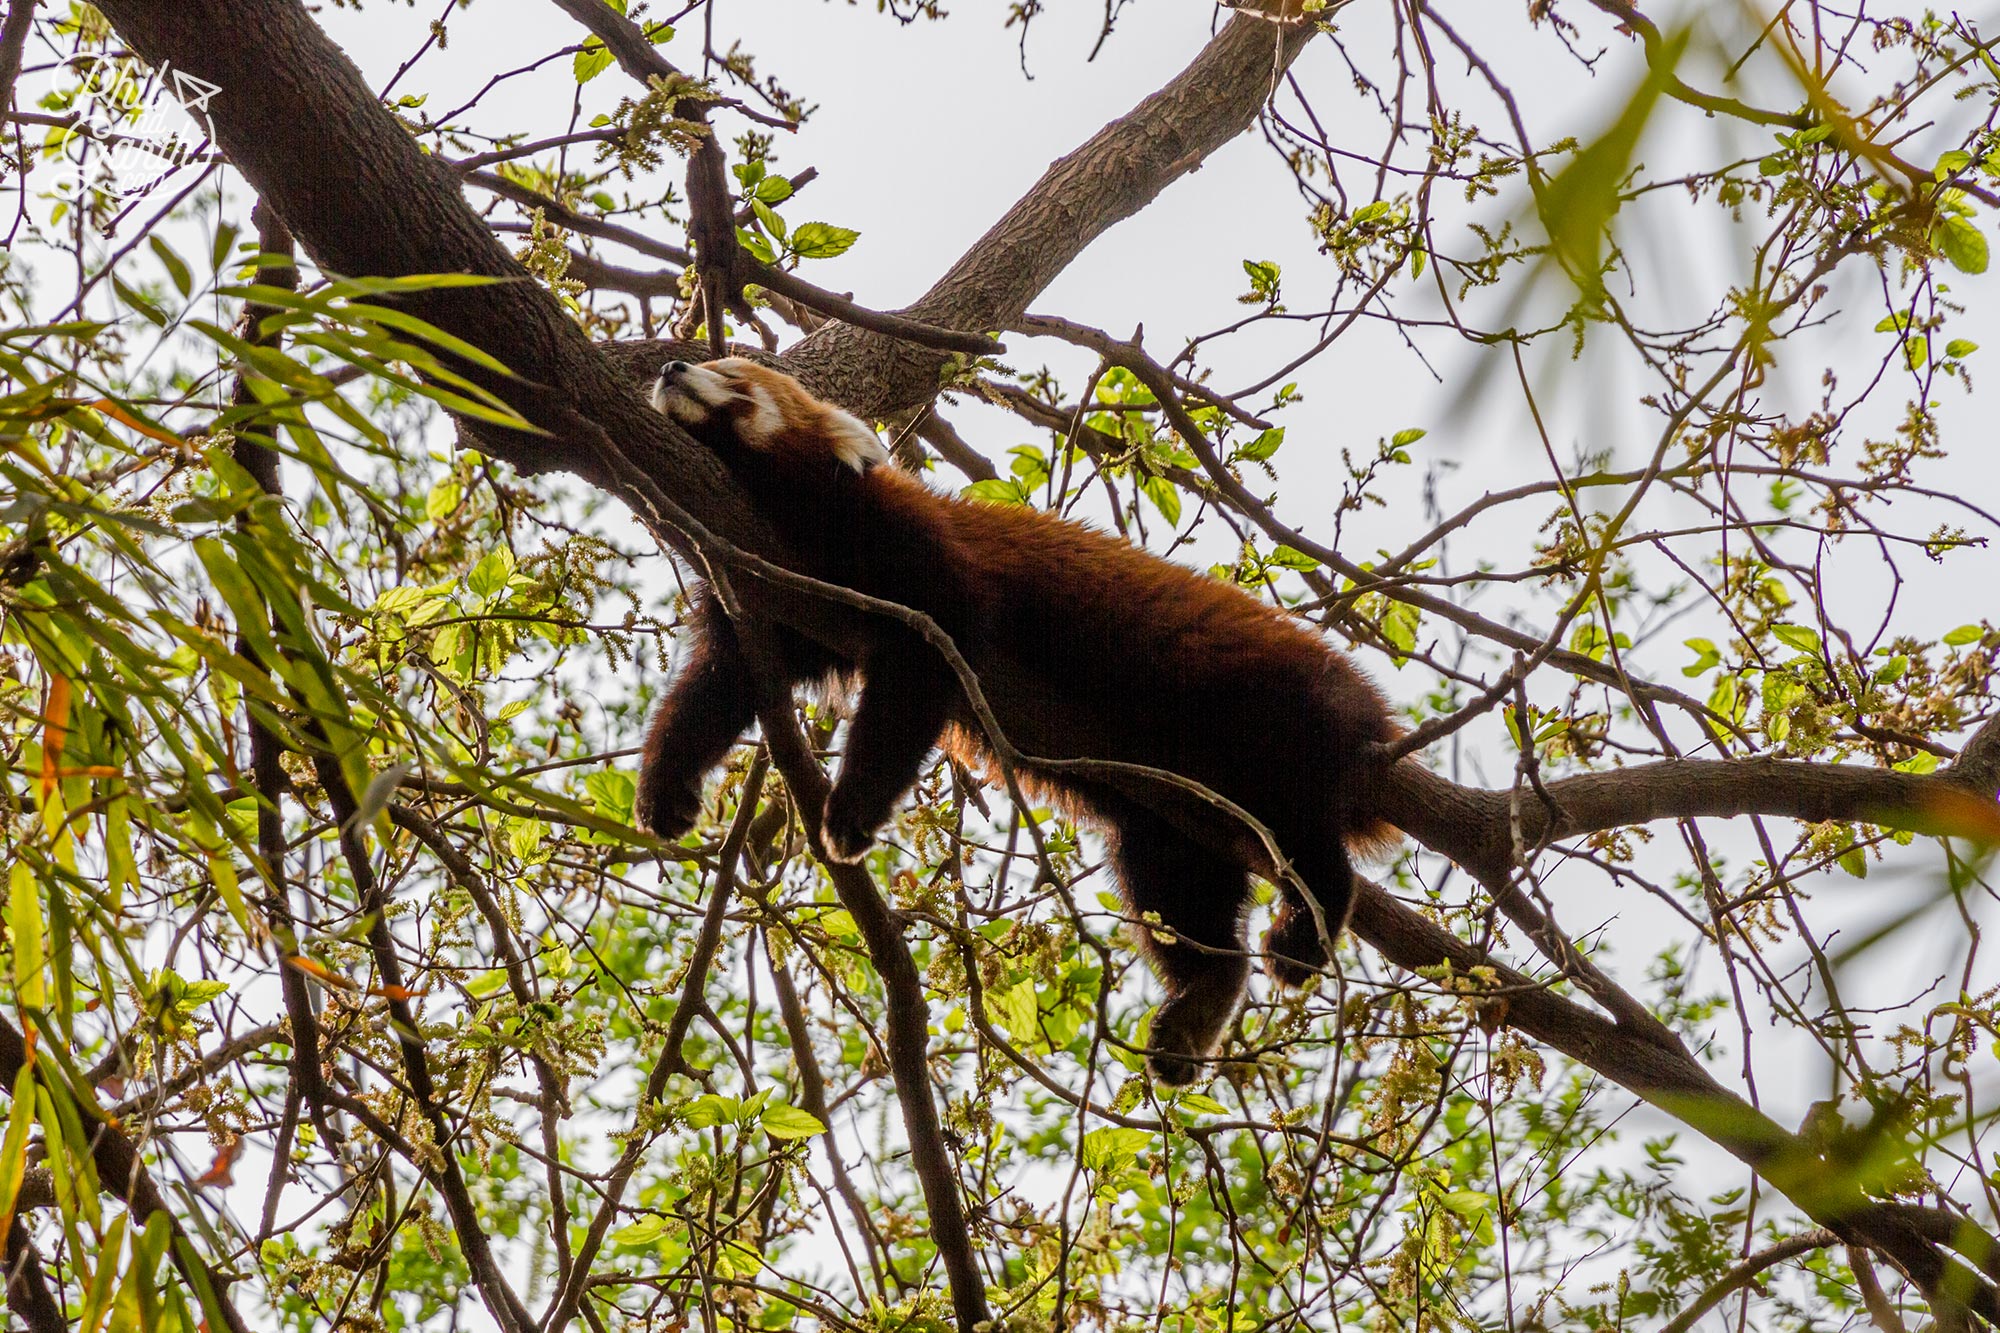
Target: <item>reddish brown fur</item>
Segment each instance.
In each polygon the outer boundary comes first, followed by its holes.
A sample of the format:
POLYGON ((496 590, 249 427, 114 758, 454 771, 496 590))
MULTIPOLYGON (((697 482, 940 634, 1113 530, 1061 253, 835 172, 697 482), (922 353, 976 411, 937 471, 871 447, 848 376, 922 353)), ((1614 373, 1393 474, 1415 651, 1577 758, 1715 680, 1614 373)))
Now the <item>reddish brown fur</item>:
MULTIPOLYGON (((777 372, 735 360, 667 375, 655 396, 722 456, 794 547, 798 567, 816 577, 927 612, 954 639, 1009 742, 1025 755, 1122 761, 1172 771, 1228 798, 1266 825, 1335 932, 1345 923, 1353 887, 1345 846, 1390 834, 1373 813, 1367 747, 1396 734, 1381 698, 1348 661, 1302 623, 1232 587, 1092 530, 1026 507, 991 505, 942 495, 889 465, 852 466, 834 458, 835 442, 854 452, 853 421, 777 372), (731 398, 694 409, 687 394, 725 381, 731 398)), ((1212 1051, 1239 1003, 1246 973, 1241 922, 1250 900, 1247 872, 1274 872, 1257 837, 1198 797, 1155 782, 1086 780, 1031 768, 1023 777, 1104 830, 1132 908, 1156 914, 1178 941, 1148 946, 1170 996, 1154 1021, 1152 1067, 1165 1081, 1186 1082, 1212 1051)), ((795 683, 836 670, 856 671, 864 684, 824 823, 829 853, 847 860, 861 855, 940 741, 974 762, 987 757, 983 736, 945 659, 895 620, 861 615, 837 648, 787 633, 783 646, 795 683)), ((663 835, 684 833, 697 812, 701 780, 752 721, 748 690, 727 621, 706 597, 697 605, 694 644, 648 735, 640 816, 663 835)), ((1275 974, 1296 983, 1326 964, 1325 950, 1303 895, 1286 881, 1268 945, 1275 974)))

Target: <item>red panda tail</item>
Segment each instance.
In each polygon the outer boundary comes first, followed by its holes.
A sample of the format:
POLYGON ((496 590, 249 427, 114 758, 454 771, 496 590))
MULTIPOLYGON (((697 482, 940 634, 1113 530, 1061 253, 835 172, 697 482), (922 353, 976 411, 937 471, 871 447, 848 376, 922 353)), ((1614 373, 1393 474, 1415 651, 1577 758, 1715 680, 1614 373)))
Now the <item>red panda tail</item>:
POLYGON ((1404 838, 1402 831, 1383 820, 1375 818, 1360 826, 1345 831, 1345 840, 1351 853, 1369 860, 1385 859, 1399 848, 1404 838))

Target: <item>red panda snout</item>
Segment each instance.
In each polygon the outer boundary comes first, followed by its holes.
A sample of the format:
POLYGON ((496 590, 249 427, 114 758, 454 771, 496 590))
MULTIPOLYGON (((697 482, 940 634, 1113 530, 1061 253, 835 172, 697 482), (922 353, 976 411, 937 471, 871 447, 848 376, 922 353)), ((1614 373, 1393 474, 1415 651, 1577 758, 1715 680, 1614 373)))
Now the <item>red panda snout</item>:
POLYGON ((849 413, 813 398, 795 378, 745 358, 731 357, 696 365, 676 360, 665 365, 651 392, 651 405, 693 432, 724 425, 738 445, 761 452, 798 455, 805 461, 818 452, 859 473, 887 460, 889 455, 872 429, 849 413))

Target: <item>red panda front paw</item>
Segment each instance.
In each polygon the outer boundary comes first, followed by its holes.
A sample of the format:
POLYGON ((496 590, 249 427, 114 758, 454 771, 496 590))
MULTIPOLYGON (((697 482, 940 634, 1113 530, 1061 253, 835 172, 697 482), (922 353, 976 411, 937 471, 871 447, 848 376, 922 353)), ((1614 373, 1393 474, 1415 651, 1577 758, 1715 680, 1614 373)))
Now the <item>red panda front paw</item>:
POLYGON ((829 859, 850 865, 860 861, 874 841, 874 828, 845 806, 840 789, 837 785, 828 797, 822 818, 822 841, 829 859))
POLYGON ((1147 1066, 1154 1080, 1172 1087, 1183 1087, 1195 1081, 1203 1071, 1203 1066, 1211 1052, 1193 1040, 1188 1034, 1172 1031, 1163 1031, 1156 1022, 1153 1034, 1153 1046, 1147 1053, 1147 1066))
POLYGON ((701 813, 702 791, 700 783, 673 783, 662 781, 642 781, 635 812, 640 827, 665 840, 674 841, 684 836, 693 828, 701 813))

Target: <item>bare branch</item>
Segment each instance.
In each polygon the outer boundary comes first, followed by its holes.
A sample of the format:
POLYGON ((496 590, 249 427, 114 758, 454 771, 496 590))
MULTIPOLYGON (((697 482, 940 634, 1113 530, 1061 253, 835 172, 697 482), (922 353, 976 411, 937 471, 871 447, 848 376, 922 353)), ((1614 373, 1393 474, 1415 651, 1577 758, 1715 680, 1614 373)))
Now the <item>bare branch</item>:
POLYGON ((1750 1283, 1769 1268, 1805 1253, 1839 1243, 1839 1237, 1829 1230, 1816 1229, 1785 1239, 1750 1257, 1734 1267, 1703 1291, 1661 1328, 1660 1333, 1687 1333, 1702 1316, 1719 1304, 1731 1293, 1750 1283))

